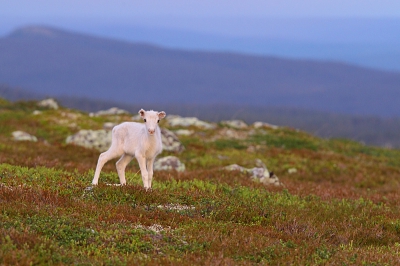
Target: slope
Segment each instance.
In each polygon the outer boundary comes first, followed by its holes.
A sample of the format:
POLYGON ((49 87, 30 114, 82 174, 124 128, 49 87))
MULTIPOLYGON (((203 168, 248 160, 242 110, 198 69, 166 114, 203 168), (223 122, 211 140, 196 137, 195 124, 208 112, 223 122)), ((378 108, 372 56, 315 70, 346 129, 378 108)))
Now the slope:
MULTIPOLYGON (((186 165, 188 170, 182 173, 163 171, 155 172, 154 191, 146 192, 141 186, 137 163, 128 165, 128 185, 124 187, 106 186, 103 182, 116 183, 118 179, 113 163, 107 164, 102 175, 102 184, 91 190, 86 190, 91 180, 99 152, 72 145, 65 144, 65 137, 81 129, 101 129, 104 122, 118 122, 130 119, 131 115, 121 115, 105 117, 90 117, 85 113, 63 108, 54 110, 38 107, 35 102, 12 103, 2 100, 0 104, 0 124, 7 126, 0 127, 0 263, 5 265, 32 264, 64 264, 156 265, 165 264, 194 265, 234 264, 238 265, 265 264, 322 265, 326 264, 381 265, 399 264, 400 220, 399 203, 400 152, 374 148, 343 140, 326 141, 289 128, 250 127, 243 129, 228 128, 220 124, 213 130, 191 127, 195 134, 179 137, 186 149, 177 155, 186 165), (278 174, 285 187, 270 187, 254 181, 243 173, 221 170, 222 166, 237 162, 246 167, 253 167, 257 158, 278 174), (38 137, 38 142, 13 141, 10 133, 15 130, 23 130, 38 137), (224 135, 230 129, 231 137, 224 135), (233 137, 232 131, 242 138, 233 137)), ((164 120, 160 126, 175 130, 184 128, 169 126, 164 120)), ((165 151, 161 156, 172 155, 165 151)))

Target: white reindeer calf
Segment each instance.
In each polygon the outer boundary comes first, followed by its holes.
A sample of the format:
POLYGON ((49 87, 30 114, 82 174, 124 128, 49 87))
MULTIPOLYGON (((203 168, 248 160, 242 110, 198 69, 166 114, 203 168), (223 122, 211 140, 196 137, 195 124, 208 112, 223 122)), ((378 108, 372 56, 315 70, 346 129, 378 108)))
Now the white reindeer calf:
POLYGON ((108 161, 115 158, 120 157, 116 164, 116 167, 121 185, 126 185, 125 169, 134 156, 138 161, 144 186, 147 189, 151 188, 153 173, 153 164, 156 157, 162 150, 162 144, 160 128, 158 126, 159 121, 166 116, 166 112, 146 111, 142 109, 139 112, 145 123, 125 122, 114 127, 112 131, 112 143, 109 149, 105 152, 100 154, 92 183, 93 185, 97 185, 102 167, 108 161))

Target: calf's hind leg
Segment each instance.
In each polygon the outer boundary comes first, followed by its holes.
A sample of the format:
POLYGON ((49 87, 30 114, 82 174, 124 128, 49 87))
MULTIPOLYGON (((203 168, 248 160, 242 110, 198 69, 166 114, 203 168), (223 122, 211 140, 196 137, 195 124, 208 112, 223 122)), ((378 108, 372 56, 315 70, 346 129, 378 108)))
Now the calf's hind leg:
POLYGON ((102 167, 103 169, 104 164, 110 160, 118 157, 122 155, 116 151, 111 147, 109 150, 100 154, 96 168, 94 177, 92 183, 93 185, 97 185, 98 183, 99 178, 102 167))

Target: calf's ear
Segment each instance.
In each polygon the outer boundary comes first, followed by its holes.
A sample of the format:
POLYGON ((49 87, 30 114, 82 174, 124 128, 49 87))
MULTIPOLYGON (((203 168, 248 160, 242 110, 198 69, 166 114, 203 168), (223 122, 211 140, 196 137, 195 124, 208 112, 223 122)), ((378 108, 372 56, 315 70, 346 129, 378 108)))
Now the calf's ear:
POLYGON ((138 112, 143 119, 145 115, 145 110, 142 109, 138 112))
POLYGON ((161 119, 163 119, 166 115, 167 114, 163 111, 162 111, 158 113, 158 117, 161 119))

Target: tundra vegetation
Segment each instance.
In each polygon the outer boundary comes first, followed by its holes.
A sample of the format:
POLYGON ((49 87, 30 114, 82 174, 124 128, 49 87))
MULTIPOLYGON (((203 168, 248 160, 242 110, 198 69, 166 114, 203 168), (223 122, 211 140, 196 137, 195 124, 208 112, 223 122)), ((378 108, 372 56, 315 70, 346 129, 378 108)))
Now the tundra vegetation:
MULTIPOLYGON (((143 188, 138 163, 134 160, 128 165, 126 173, 127 185, 119 187, 109 186, 103 183, 118 183, 119 179, 115 169, 115 161, 104 166, 102 173, 102 182, 92 190, 86 189, 91 183, 99 152, 65 143, 66 138, 81 129, 101 129, 105 122, 118 123, 131 120, 131 115, 125 114, 103 117, 64 108, 55 110, 37 106, 36 102, 9 102, 0 99, 0 265, 7 265, 194 265, 250 265, 255 264, 280 265, 395 265, 400 263, 400 151, 371 147, 347 140, 335 139, 321 139, 291 128, 232 128, 219 124, 213 129, 188 128, 195 133, 178 137, 186 148, 177 156, 186 166, 186 172, 154 171, 152 191, 148 192, 143 188), (248 168, 253 168, 259 159, 278 176, 284 186, 268 186, 252 180, 244 173, 221 170, 225 166, 236 163, 248 168), (11 133, 15 131, 23 131, 37 137, 37 141, 14 141, 11 133)), ((170 151, 164 151, 159 157, 171 155, 170 151)), ((168 127, 169 131, 183 129, 179 127, 168 127)), ((168 126, 166 121, 160 121, 160 127, 168 126)))

